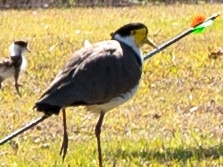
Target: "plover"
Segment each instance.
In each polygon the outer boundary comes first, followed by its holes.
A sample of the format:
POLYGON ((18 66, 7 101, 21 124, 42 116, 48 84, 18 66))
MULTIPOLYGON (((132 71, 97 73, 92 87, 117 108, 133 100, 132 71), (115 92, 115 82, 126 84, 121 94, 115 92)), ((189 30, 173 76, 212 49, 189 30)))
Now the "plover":
POLYGON ((95 132, 97 140, 99 166, 102 167, 102 157, 100 141, 100 133, 103 120, 105 113, 117 106, 124 103, 132 97, 136 91, 138 87, 142 72, 143 58, 140 49, 143 44, 148 44, 154 47, 156 47, 154 43, 147 37, 148 33, 147 27, 141 23, 131 23, 123 26, 111 34, 112 39, 110 40, 100 42, 86 46, 75 52, 71 58, 66 62, 48 88, 42 95, 40 98, 35 104, 34 108, 39 111, 49 115, 54 114, 59 114, 60 110, 63 110, 64 126, 64 138, 61 152, 64 158, 66 154, 68 145, 68 138, 66 128, 66 121, 65 108, 72 106, 86 106, 87 109, 93 112, 99 113, 99 119, 96 125, 95 132))
POLYGON ((18 94, 20 95, 19 88, 18 80, 19 78, 19 74, 25 69, 27 62, 25 56, 25 52, 28 51, 28 44, 27 42, 22 40, 17 40, 19 41, 15 41, 9 46, 10 54, 9 58, 6 58, 0 61, 0 89, 2 86, 2 82, 6 79, 12 77, 14 77, 15 83, 15 87, 18 94))

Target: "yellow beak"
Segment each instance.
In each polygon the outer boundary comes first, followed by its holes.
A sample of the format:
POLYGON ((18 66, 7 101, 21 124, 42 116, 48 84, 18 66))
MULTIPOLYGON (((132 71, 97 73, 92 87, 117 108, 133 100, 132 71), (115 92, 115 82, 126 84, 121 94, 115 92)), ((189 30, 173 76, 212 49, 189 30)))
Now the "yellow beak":
POLYGON ((26 51, 30 53, 31 53, 30 47, 29 49, 27 46, 26 51))
POLYGON ((147 36, 145 43, 146 43, 151 46, 155 48, 157 48, 156 44, 149 38, 147 36))

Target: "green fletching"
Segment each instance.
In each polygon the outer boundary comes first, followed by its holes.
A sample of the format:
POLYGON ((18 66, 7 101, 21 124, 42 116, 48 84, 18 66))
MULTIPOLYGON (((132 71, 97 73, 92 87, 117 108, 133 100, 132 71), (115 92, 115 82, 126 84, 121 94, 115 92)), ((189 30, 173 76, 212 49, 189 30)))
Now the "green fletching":
POLYGON ((213 20, 208 20, 199 25, 195 27, 194 26, 193 33, 201 33, 206 27, 210 26, 213 22, 213 20))
POLYGON ((199 27, 201 28, 197 28, 193 30, 193 33, 200 33, 204 31, 205 27, 199 27))

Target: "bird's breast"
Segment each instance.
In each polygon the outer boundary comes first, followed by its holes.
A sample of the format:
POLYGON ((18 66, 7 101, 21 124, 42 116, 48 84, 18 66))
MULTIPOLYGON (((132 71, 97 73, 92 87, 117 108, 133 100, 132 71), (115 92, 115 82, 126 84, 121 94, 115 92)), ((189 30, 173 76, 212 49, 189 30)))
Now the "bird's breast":
POLYGON ((115 107, 120 105, 124 103, 130 99, 135 93, 137 91, 138 85, 136 85, 136 86, 127 92, 124 93, 119 95, 119 96, 113 98, 109 101, 105 103, 101 104, 97 104, 91 105, 86 106, 87 110, 92 111, 90 112, 100 113, 101 111, 106 112, 114 108, 115 107))
POLYGON ((22 71, 26 68, 27 64, 27 61, 25 57, 23 55, 22 57, 22 61, 20 69, 22 71))

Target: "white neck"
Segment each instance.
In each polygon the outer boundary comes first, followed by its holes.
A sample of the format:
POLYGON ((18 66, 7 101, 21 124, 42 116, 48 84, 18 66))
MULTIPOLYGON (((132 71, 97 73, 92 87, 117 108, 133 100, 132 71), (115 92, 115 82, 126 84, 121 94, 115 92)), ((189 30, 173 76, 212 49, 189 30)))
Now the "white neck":
POLYGON ((140 59, 143 64, 143 58, 140 48, 137 47, 135 43, 134 37, 131 36, 123 37, 118 34, 115 34, 114 37, 114 39, 126 44, 127 45, 132 48, 140 59))
POLYGON ((16 56, 20 55, 23 56, 25 51, 26 50, 20 47, 21 46, 16 45, 13 43, 12 43, 9 48, 10 54, 10 56, 16 56))
POLYGON ((17 45, 16 45, 13 43, 12 43, 9 48, 10 52, 10 56, 13 57, 13 56, 17 56, 21 55, 22 59, 22 63, 20 69, 20 70, 24 70, 27 65, 27 61, 24 55, 26 50, 17 45))

